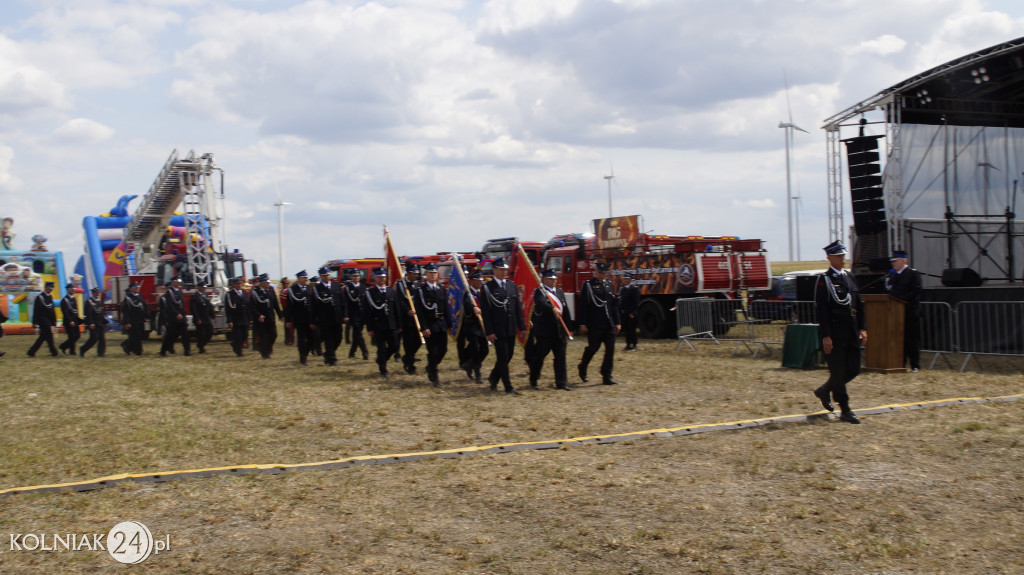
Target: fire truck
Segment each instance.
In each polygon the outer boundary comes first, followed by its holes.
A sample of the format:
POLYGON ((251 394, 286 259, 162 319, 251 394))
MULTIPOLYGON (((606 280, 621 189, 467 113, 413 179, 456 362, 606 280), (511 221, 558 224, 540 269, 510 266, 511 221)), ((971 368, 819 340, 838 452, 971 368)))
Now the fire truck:
MULTIPOLYGON (((618 292, 624 272, 633 271, 633 283, 640 288, 641 299, 637 312, 640 337, 653 338, 672 336, 675 330, 675 315, 671 310, 679 298, 704 297, 733 300, 740 307, 739 293, 770 289, 771 283, 770 265, 767 253, 760 239, 743 239, 733 236, 681 236, 651 235, 640 232, 639 215, 595 220, 595 234, 572 234, 556 237, 544 255, 544 269, 554 269, 574 313, 576 299, 585 281, 593 277, 594 264, 600 260, 610 265, 610 278, 618 292)), ((724 331, 735 317, 714 318, 717 329, 724 331)))
POLYGON ((210 298, 217 312, 214 323, 215 333, 229 333, 222 309, 223 294, 231 277, 245 277, 244 255, 237 250, 229 250, 223 238, 223 172, 215 165, 213 154, 207 153, 198 156, 192 150, 182 159, 174 149, 123 231, 124 275, 106 277, 112 297, 112 307, 119 305, 130 282, 137 282, 151 314, 145 330, 146 337, 156 326, 158 299, 166 283, 174 276, 182 277, 187 311, 190 292, 201 288, 210 298), (175 230, 167 224, 177 214, 183 216, 184 229, 175 230), (222 177, 217 191, 213 177, 219 170, 222 177))
POLYGON ((492 261, 501 257, 507 261, 516 244, 520 244, 535 267, 542 261, 543 252, 545 248, 545 243, 537 241, 521 241, 516 237, 488 239, 477 256, 480 262, 479 270, 485 275, 493 275, 492 261))
POLYGON ((332 276, 339 281, 345 281, 348 276, 355 273, 359 273, 362 285, 369 285, 371 270, 384 266, 384 258, 353 258, 351 259, 339 259, 329 260, 320 267, 330 270, 332 276))

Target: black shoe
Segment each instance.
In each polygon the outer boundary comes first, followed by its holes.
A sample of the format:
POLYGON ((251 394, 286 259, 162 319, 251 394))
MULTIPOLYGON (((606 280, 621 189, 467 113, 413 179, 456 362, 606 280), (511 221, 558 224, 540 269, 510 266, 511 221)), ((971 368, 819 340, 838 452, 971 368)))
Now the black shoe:
POLYGON ((582 364, 578 364, 578 374, 582 382, 588 382, 587 371, 587 367, 582 364))
POLYGON ((60 346, 59 348, 62 354, 66 355, 68 354, 68 350, 66 347, 60 346))
POLYGON ((308 361, 303 359, 304 360, 300 360, 300 364, 304 366, 308 366, 308 361))
POLYGON ((560 385, 556 385, 556 389, 567 391, 571 391, 574 389, 566 384, 562 384, 560 385))
POLYGON ((478 384, 482 384, 483 382, 481 374, 479 369, 474 369, 474 371, 473 380, 478 384))
MULTIPOLYGON (((84 350, 80 350, 79 352, 79 356, 82 357, 84 357, 85 352, 84 350)), ((0 353, 0 357, 1 356, 4 354, 0 353)))
POLYGON ((60 357, 60 354, 58 352, 54 351, 55 352, 51 352, 52 357, 60 357))
POLYGON ((187 357, 191 356, 193 354, 189 351, 185 351, 183 355, 187 357))
POLYGON ((202 355, 206 353, 205 349, 202 349, 202 348, 198 350, 198 354, 202 355))
POLYGON ((380 372, 380 377, 385 380, 389 380, 389 376, 388 372, 380 372))
POLYGON ((859 418, 851 411, 843 411, 839 418, 840 421, 844 421, 853 424, 860 424, 861 422, 859 418))
POLYGON ((350 352, 348 355, 349 360, 350 359, 354 359, 355 358, 355 354, 354 352, 350 352))
POLYGON ((513 388, 505 389, 505 393, 509 395, 521 395, 518 391, 513 388))
POLYGON ((0 357, 2 357, 7 353, 5 352, 0 351, 0 357))
POLYGON ((529 385, 531 389, 535 389, 533 390, 539 389, 538 384, 536 380, 530 380, 529 385))
POLYGON ((35 357, 35 353, 31 351, 27 351, 26 354, 29 357, 35 357))
POLYGON ((812 393, 820 400, 822 407, 826 410, 830 412, 834 412, 834 406, 830 401, 828 392, 817 389, 812 393))
POLYGON ((468 379, 472 381, 474 378, 473 372, 472 368, 464 368, 464 370, 466 374, 468 379))
POLYGON ((607 378, 602 381, 602 385, 616 385, 619 383, 609 378, 607 378))
POLYGON ((363 353, 363 360, 368 360, 368 353, 363 353))
POLYGON ((162 357, 167 357, 167 352, 165 351, 160 351, 159 354, 162 357))

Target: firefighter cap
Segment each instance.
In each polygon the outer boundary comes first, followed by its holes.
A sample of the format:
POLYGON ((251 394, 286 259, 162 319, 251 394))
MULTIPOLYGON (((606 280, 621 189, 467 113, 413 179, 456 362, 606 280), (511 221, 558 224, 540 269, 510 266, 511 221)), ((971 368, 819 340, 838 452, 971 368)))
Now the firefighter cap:
POLYGON ((492 262, 492 267, 496 269, 508 269, 508 265, 506 261, 502 258, 497 258, 492 262))
POLYGON ((552 269, 546 269, 541 273, 541 277, 545 279, 550 278, 555 278, 557 277, 557 273, 552 269))
POLYGON ((429 263, 424 266, 423 266, 422 270, 425 272, 437 272, 438 268, 436 264, 432 263, 429 263))
POLYGON ((831 243, 823 248, 827 256, 842 255, 846 255, 847 251, 846 247, 840 240, 836 240, 831 243))
POLYGON ((596 262, 595 265, 595 269, 599 272, 608 272, 610 268, 609 264, 606 262, 600 261, 602 262, 596 262))
POLYGON ((908 253, 903 250, 894 250, 890 258, 890 261, 895 261, 893 260, 908 258, 908 253))

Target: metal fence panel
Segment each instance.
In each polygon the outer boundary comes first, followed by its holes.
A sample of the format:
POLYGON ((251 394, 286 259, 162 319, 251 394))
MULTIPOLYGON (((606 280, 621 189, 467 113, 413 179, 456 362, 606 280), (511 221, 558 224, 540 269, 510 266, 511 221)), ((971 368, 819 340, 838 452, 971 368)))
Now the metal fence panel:
POLYGON ((678 348, 685 344, 695 350, 689 339, 708 339, 715 340, 713 333, 714 322, 712 318, 712 300, 705 298, 691 298, 689 299, 677 299, 675 307, 676 311, 678 348))
POLYGON ((1024 302, 992 302, 969 301, 958 303, 956 307, 957 323, 957 334, 960 352, 968 354, 1024 355, 1024 302))
POLYGON ((956 338, 955 317, 952 307, 946 302, 921 302, 920 340, 922 352, 947 353, 957 352, 956 338))

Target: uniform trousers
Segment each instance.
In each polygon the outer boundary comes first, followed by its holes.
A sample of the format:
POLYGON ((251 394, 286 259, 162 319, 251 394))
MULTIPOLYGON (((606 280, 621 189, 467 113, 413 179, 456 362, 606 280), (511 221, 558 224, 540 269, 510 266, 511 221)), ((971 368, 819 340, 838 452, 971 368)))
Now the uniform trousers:
POLYGON ((136 322, 127 328, 127 338, 121 345, 126 354, 131 354, 142 355, 142 346, 144 327, 143 322, 136 322))
POLYGON ((535 385, 540 376, 544 361, 550 351, 553 355, 553 367, 556 386, 567 386, 566 348, 567 342, 566 338, 556 337, 535 337, 536 344, 532 356, 532 361, 530 367, 530 379, 531 385, 535 385))
POLYGON ((603 344, 605 349, 600 371, 600 373, 605 380, 611 379, 613 368, 615 343, 616 337, 614 329, 588 329, 587 333, 588 339, 588 344, 584 351, 580 364, 584 371, 603 344))
POLYGON ((205 347, 211 340, 213 336, 213 327, 211 322, 202 322, 195 326, 196 328, 196 343, 197 347, 201 353, 205 351, 205 347))
POLYGON ((447 352, 448 342, 448 336, 447 331, 443 331, 431 332, 430 337, 426 338, 427 358, 427 362, 426 372, 431 378, 436 378, 438 371, 438 366, 445 356, 447 352))
POLYGON ((509 364, 513 356, 517 339, 514 335, 505 337, 497 337, 493 344, 494 345, 496 357, 495 364, 489 376, 489 380, 492 389, 495 389, 498 381, 503 381, 505 391, 513 389, 511 383, 509 368, 509 364))
POLYGON ((833 337, 833 351, 825 356, 830 375, 827 381, 817 391, 831 394, 836 403, 838 403, 843 411, 849 411, 849 398, 846 387, 848 382, 855 378, 860 373, 861 365, 861 351, 858 339, 838 339, 833 337))
POLYGON ((187 329, 187 323, 183 322, 170 322, 165 327, 161 349, 161 353, 169 352, 174 354, 174 346, 179 337, 182 341, 182 344, 185 354, 190 354, 190 344, 187 329))
POLYGON ((314 328, 311 324, 299 322, 295 322, 293 325, 295 332, 295 342, 300 358, 300 362, 305 363, 315 343, 313 339, 314 328))
POLYGON ((376 360, 381 374, 387 374, 387 361, 394 355, 398 353, 398 334, 394 331, 376 331, 373 335, 373 343, 377 349, 376 360))
POLYGON ((62 350, 70 350, 71 355, 75 355, 76 351, 76 343, 80 337, 80 329, 78 325, 65 323, 64 325, 67 338, 65 342, 63 342, 58 346, 62 350))
POLYGON ((101 357, 105 355, 106 350, 105 333, 105 325, 95 323, 93 328, 88 328, 89 336, 86 342, 80 347, 79 354, 84 357, 86 352, 96 345, 97 351, 97 355, 101 357))
POLYGON ((346 333, 350 334, 351 345, 349 351, 349 357, 354 357, 357 350, 361 350, 364 358, 368 355, 368 351, 363 332, 363 325, 361 321, 350 320, 350 324, 346 324, 346 333))
POLYGON ((422 345, 420 338, 420 334, 416 328, 416 324, 411 321, 407 321, 401 334, 403 350, 403 354, 402 358, 405 369, 411 373, 415 373, 415 355, 422 345))
POLYGON ((57 357, 58 353, 55 343, 52 327, 47 325, 46 326, 40 325, 39 328, 39 334, 36 340, 28 351, 28 356, 34 356, 41 346, 46 343, 52 355, 57 357))
POLYGON ((626 348, 630 349, 636 347, 638 341, 637 332, 637 319, 634 312, 630 318, 630 314, 623 312, 621 320, 622 322, 622 328, 625 338, 626 348))
POLYGON ((319 323, 317 331, 319 332, 323 347, 323 356, 325 365, 335 365, 337 362, 336 351, 341 343, 342 331, 341 324, 333 323, 319 323))
POLYGON ((921 327, 920 314, 907 311, 905 318, 904 347, 904 365, 908 361, 912 369, 920 369, 921 327))
POLYGON ((232 327, 231 346, 236 356, 242 356, 244 348, 247 342, 249 335, 249 327, 248 322, 233 322, 232 327))
POLYGON ((273 351, 273 347, 278 335, 276 321, 266 318, 263 322, 254 321, 253 326, 253 332, 258 338, 257 348, 262 357, 266 358, 270 358, 273 351))

